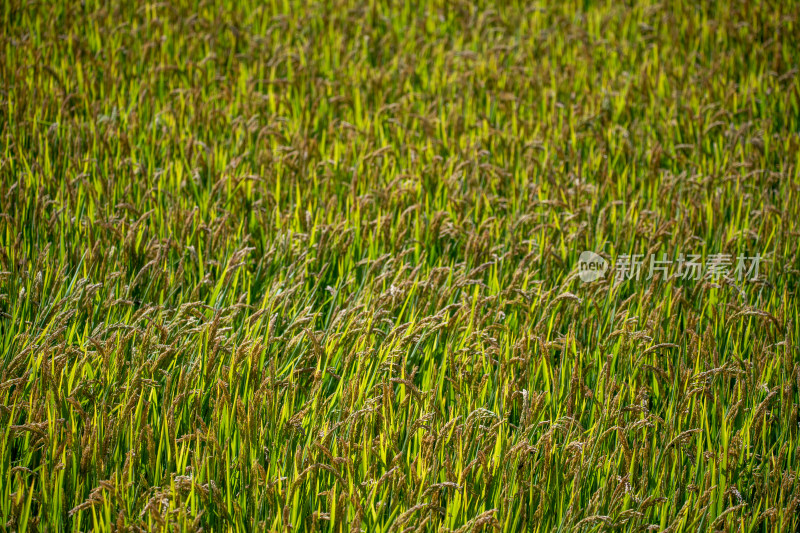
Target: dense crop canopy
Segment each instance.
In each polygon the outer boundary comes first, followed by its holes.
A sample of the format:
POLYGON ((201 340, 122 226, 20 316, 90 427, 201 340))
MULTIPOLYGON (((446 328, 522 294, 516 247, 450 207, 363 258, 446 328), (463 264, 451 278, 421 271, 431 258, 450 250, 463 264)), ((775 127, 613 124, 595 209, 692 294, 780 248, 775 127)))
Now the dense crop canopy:
POLYGON ((283 1, 125 2, 3 0, 0 17, 0 531, 367 531, 796 531, 800 520, 798 241, 800 237, 800 6, 795 2, 467 2, 283 1))

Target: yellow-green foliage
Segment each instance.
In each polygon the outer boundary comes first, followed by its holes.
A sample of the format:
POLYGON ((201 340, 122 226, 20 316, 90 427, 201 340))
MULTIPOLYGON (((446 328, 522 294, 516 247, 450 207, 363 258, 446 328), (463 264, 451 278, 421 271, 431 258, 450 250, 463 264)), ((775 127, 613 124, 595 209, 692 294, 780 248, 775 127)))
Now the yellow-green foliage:
POLYGON ((0 531, 508 531, 796 531, 800 498, 798 304, 800 6, 794 1, 644 2, 323 2, 231 0, 175 3, 3 0, 0 15, 0 531), (613 265, 625 254, 674 258, 679 254, 763 256, 758 280, 664 277, 616 282, 613 271, 592 284, 577 277, 581 251, 597 251, 613 265))

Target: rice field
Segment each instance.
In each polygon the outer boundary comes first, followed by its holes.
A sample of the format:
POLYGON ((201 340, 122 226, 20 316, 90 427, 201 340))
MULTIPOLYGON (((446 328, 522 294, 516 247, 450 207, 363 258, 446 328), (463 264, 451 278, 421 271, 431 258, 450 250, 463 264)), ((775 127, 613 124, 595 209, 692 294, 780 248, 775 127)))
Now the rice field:
POLYGON ((800 323, 800 79, 800 4, 794 1, 625 2, 293 1, 130 2, 5 0, 0 6, 0 526, 2 532, 101 531, 599 532, 800 531, 800 323))

